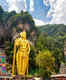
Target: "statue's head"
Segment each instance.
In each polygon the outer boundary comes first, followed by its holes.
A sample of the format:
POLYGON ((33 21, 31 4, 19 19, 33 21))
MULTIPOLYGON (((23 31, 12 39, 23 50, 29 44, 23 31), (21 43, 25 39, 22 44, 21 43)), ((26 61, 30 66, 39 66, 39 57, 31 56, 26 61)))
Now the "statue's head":
POLYGON ((26 32, 24 31, 20 33, 21 38, 25 40, 26 40, 26 32))

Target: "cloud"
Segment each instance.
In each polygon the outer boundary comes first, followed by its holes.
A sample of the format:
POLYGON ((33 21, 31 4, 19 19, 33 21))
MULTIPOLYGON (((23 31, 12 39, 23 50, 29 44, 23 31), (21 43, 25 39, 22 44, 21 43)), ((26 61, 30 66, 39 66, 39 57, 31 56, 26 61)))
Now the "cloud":
POLYGON ((26 8, 26 0, 13 0, 9 1, 11 0, 6 0, 8 4, 8 11, 12 11, 15 10, 17 12, 21 12, 19 11, 24 10, 25 12, 26 8))
POLYGON ((26 1, 27 0, 24 0, 24 6, 25 6, 24 10, 25 12, 27 8, 26 1))
MULTIPOLYGON (((6 1, 8 4, 8 10, 9 12, 15 10, 17 13, 21 11, 21 10, 26 11, 27 10, 27 6, 26 2, 27 4, 26 0, 13 0, 9 1, 11 0, 6 0, 6 1)), ((30 9, 28 10, 33 11, 34 11, 34 0, 30 0, 30 4, 28 5, 30 5, 30 9)))
POLYGON ((64 2, 64 24, 66 24, 66 0, 64 2))
POLYGON ((7 0, 0 0, 0 4, 5 11, 9 10, 8 9, 8 5, 6 1, 7 0))
POLYGON ((64 0, 59 1, 61 0, 54 0, 56 1, 50 0, 49 0, 51 8, 50 9, 47 16, 48 17, 52 16, 53 17, 52 20, 48 23, 53 24, 66 24, 66 14, 65 16, 66 13, 66 9, 65 11, 66 7, 66 1, 64 0))
POLYGON ((44 23, 42 20, 36 19, 34 17, 35 25, 38 26, 46 25, 48 23, 44 23))
POLYGON ((55 5, 55 0, 49 0, 50 10, 48 12, 47 17, 53 16, 51 15, 54 13, 55 5))
POLYGON ((9 1, 11 0, 6 0, 8 4, 8 10, 9 12, 15 10, 17 13, 18 9, 18 8, 16 4, 17 2, 17 0, 13 0, 9 1))
POLYGON ((49 6, 49 0, 43 0, 44 5, 49 6))
POLYGON ((59 1, 61 0, 57 0, 56 3, 55 11, 53 17, 52 21, 50 22, 57 24, 64 24, 64 0, 59 1))
MULTIPOLYGON (((49 6, 50 5, 50 8, 47 14, 47 16, 46 17, 43 15, 44 19, 42 19, 43 21, 45 18, 49 19, 49 18, 52 18, 51 21, 49 21, 49 24, 62 24, 63 23, 66 24, 66 0, 43 0, 43 2, 45 6, 49 6)), ((41 15, 38 15, 36 14, 37 12, 40 13, 40 10, 38 11, 34 9, 36 7, 36 4, 34 5, 34 2, 36 3, 37 0, 0 0, 0 5, 2 5, 2 6, 4 9, 8 10, 9 12, 15 10, 16 12, 20 12, 22 9, 24 11, 28 10, 27 8, 28 8, 28 5, 29 5, 29 9, 31 13, 32 11, 36 11, 32 14, 33 17, 34 15, 41 18, 40 19, 41 19, 42 14, 44 14, 44 12, 43 13, 41 13, 41 15), (29 1, 30 3, 28 4, 27 2, 29 1), (26 4, 27 3, 27 4, 26 4), (6 6, 7 6, 7 7, 6 6)), ((45 24, 46 23, 40 20, 36 20, 36 24, 38 23, 40 25, 40 23, 42 24, 45 24), (39 21, 40 23, 38 23, 39 21)), ((45 10, 41 8, 42 10, 45 10)), ((38 2, 37 2, 38 5, 38 2)), ((39 1, 39 0, 38 0, 39 1)))
POLYGON ((30 11, 34 11, 34 0, 30 0, 30 11))

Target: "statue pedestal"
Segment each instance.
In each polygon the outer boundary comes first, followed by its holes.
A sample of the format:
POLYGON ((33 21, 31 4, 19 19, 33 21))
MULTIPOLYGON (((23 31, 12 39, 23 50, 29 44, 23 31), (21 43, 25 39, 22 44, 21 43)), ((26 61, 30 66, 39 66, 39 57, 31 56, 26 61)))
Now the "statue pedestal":
POLYGON ((26 77, 17 75, 16 75, 12 78, 15 80, 27 80, 26 77))
POLYGON ((41 77, 29 77, 27 76, 23 77, 25 76, 20 76, 16 75, 13 79, 18 80, 43 80, 43 78, 41 77))

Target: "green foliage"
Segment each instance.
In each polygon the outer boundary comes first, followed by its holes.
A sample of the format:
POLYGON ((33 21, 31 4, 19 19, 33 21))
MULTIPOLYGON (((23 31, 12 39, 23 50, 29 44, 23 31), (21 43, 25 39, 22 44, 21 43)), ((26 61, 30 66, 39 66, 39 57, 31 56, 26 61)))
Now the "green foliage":
POLYGON ((3 15, 4 11, 0 5, 0 24, 3 20, 3 15))
POLYGON ((36 43, 35 45, 38 51, 44 50, 45 49, 54 50, 56 46, 56 40, 55 42, 54 38, 51 38, 53 37, 46 35, 48 34, 41 33, 40 34, 37 38, 36 43))
POLYGON ((1 15, 4 11, 0 5, 0 13, 1 15))
POLYGON ((5 51, 7 58, 8 56, 7 60, 9 64, 12 64, 12 60, 13 52, 13 44, 11 42, 7 41, 5 43, 6 49, 5 47, 6 51, 5 51))
POLYGON ((38 51, 40 51, 44 49, 45 47, 46 49, 47 37, 47 36, 43 34, 41 34, 37 37, 36 44, 35 45, 38 51))
POLYGON ((53 55, 55 59, 55 70, 57 74, 59 72, 59 68, 61 63, 64 62, 64 59, 62 51, 58 48, 55 48, 54 52, 53 50, 53 55))
POLYGON ((39 68, 39 73, 40 75, 45 77, 49 77, 51 73, 52 74, 54 71, 54 67, 55 63, 54 65, 55 58, 54 58, 49 50, 45 50, 41 51, 38 55, 37 53, 36 57, 35 61, 36 59, 36 64, 39 68))
POLYGON ((66 25, 62 24, 51 24, 49 25, 50 24, 43 26, 37 28, 41 30, 39 31, 46 33, 50 36, 51 36, 57 39, 57 38, 62 37, 62 39, 66 32, 66 25))
POLYGON ((29 73, 34 75, 36 69, 35 64, 35 59, 36 53, 35 55, 36 51, 36 50, 34 46, 32 44, 30 50, 31 48, 30 53, 29 58, 30 56, 29 63, 30 63, 29 66, 29 73))
POLYGON ((59 68, 61 63, 64 62, 64 56, 63 49, 62 45, 63 47, 63 42, 60 42, 52 37, 47 35, 43 33, 41 34, 37 37, 37 38, 35 46, 36 46, 37 52, 37 53, 42 51, 46 49, 50 50, 51 51, 53 56, 55 59, 55 72, 59 72, 59 68))

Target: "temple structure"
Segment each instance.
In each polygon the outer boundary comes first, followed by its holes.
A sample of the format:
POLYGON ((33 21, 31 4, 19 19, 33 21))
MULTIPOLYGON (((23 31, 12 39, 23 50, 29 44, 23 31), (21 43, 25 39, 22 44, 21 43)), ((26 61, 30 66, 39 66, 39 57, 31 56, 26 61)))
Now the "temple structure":
POLYGON ((6 75, 7 74, 6 65, 7 65, 6 61, 6 57, 5 53, 1 48, 0 50, 0 75, 6 75))

